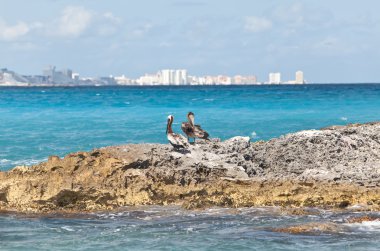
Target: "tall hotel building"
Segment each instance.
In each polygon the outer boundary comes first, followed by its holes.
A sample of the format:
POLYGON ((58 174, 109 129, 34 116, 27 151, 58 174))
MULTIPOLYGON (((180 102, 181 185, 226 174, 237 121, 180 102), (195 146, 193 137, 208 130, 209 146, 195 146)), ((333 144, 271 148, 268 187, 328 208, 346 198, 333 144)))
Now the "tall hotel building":
POLYGON ((302 84, 306 83, 304 81, 304 76, 302 71, 297 71, 295 75, 295 83, 298 84, 302 84))
POLYGON ((161 75, 160 73, 161 79, 161 84, 166 85, 183 85, 187 84, 188 80, 187 70, 181 69, 182 70, 165 69, 163 70, 161 70, 161 75))
POLYGON ((278 73, 270 73, 269 76, 269 84, 280 84, 281 82, 281 73, 277 72, 278 73))

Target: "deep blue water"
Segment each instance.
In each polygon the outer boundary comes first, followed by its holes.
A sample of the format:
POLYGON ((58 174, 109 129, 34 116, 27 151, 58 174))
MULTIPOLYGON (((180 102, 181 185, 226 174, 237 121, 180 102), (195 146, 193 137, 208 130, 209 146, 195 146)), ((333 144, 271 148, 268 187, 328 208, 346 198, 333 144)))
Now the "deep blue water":
MULTIPOLYGON (((166 142, 165 129, 167 116, 172 113, 175 118, 174 130, 180 132, 180 125, 188 111, 194 111, 197 121, 214 137, 227 138, 238 135, 252 136, 252 140, 265 140, 291 132, 307 129, 316 129, 331 125, 380 120, 380 85, 336 85, 200 87, 105 87, 79 88, 0 88, 0 170, 7 170, 13 166, 36 163, 52 155, 63 156, 70 152, 110 145, 145 142, 166 142)), ((117 213, 109 213, 89 215, 78 215, 71 218, 59 216, 41 216, 35 217, 6 214, 0 214, 0 250, 290 250, 380 250, 380 223, 345 224, 343 229, 330 233, 319 233, 296 235, 274 232, 272 228, 311 222, 335 222, 341 224, 347 218, 361 213, 342 214, 322 211, 317 215, 294 216, 284 215, 271 209, 217 209, 194 212, 171 207, 148 207, 135 209, 126 208, 117 213)))
POLYGON ((238 135, 251 136, 253 140, 265 140, 291 132, 307 129, 316 129, 331 125, 380 120, 380 85, 373 84, 359 85, 250 86, 171 87, 115 87, 47 88, 18 88, 0 87, 0 170, 6 170, 16 165, 33 164, 45 159, 50 155, 63 156, 69 152, 92 149, 97 147, 129 143, 150 142, 166 143, 165 130, 167 116, 172 113, 175 118, 174 130, 180 132, 180 122, 185 121, 187 111, 193 111, 196 116, 196 122, 200 123, 212 136, 224 139, 238 135))

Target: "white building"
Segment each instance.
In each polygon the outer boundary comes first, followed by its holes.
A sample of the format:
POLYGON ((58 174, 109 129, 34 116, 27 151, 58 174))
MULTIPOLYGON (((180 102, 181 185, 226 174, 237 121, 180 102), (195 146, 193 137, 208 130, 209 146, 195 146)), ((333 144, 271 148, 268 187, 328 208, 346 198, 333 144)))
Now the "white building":
POLYGON ((138 79, 135 81, 140 85, 155 85, 159 83, 159 78, 157 74, 144 74, 146 75, 142 76, 138 79))
POLYGON ((170 85, 172 82, 173 76, 172 76, 174 71, 169 69, 164 69, 163 71, 162 69, 160 76, 161 76, 160 83, 164 85, 170 85))
POLYGON ((281 82, 281 73, 277 72, 275 73, 269 73, 269 82, 267 83, 272 84, 280 84, 281 82))
POLYGON ((297 71, 295 74, 295 84, 303 84, 305 83, 304 79, 304 75, 302 71, 297 71))
POLYGON ((78 73, 72 73, 72 79, 75 80, 79 80, 80 74, 78 73))
POLYGON ((226 85, 230 85, 232 82, 231 77, 223 75, 218 75, 217 77, 216 84, 226 85))
POLYGON ((175 73, 175 79, 174 84, 179 85, 184 85, 188 83, 187 77, 188 79, 187 70, 183 69, 180 70, 176 70, 175 73))
POLYGON ((159 82, 164 85, 184 85, 188 83, 188 77, 187 70, 183 69, 176 69, 178 70, 170 69, 163 69, 165 70, 161 70, 159 74, 160 76, 160 80, 159 82))
POLYGON ((237 76, 234 76, 232 80, 233 80, 232 83, 235 84, 239 85, 250 84, 255 84, 257 83, 257 79, 255 75, 247 76, 235 75, 237 76))

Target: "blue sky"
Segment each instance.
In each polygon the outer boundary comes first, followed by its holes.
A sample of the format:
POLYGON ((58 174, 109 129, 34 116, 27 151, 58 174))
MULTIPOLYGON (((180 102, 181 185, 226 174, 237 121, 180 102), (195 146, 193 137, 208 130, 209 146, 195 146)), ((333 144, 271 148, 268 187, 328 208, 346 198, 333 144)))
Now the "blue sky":
POLYGON ((310 82, 380 82, 380 1, 374 0, 349 1, 339 0, 308 1, 276 0, 259 1, 253 0, 236 0, 232 1, 214 0, 141 0, 137 1, 93 0, 0 0, 0 67, 6 67, 22 74, 38 74, 49 64, 62 68, 70 68, 84 76, 126 75, 132 77, 154 72, 164 68, 186 68, 191 75, 222 74, 232 75, 239 74, 256 74, 259 81, 267 80, 268 72, 281 71, 284 80, 293 79, 295 70, 304 70, 305 78, 310 82))

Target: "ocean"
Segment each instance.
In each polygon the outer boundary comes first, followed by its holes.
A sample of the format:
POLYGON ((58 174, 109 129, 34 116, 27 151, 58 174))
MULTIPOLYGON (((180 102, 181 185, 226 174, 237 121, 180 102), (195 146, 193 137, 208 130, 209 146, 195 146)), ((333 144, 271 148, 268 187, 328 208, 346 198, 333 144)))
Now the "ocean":
MULTIPOLYGON (((201 211, 190 211, 171 206, 163 207, 151 206, 149 207, 126 208, 121 212, 78 215, 68 217, 64 215, 36 216, 10 215, 0 215, 0 250, 180 250, 290 250, 318 250, 379 250, 380 221, 357 223, 347 223, 348 219, 360 215, 356 213, 339 213, 327 211, 315 211, 306 215, 285 215, 277 208, 245 208, 235 209, 213 208, 201 211), (325 232, 317 230, 311 233, 299 234, 293 234, 277 232, 276 228, 317 222, 323 224, 330 224, 332 230, 325 232)), ((371 213, 376 217, 380 217, 380 213, 371 213)))
MULTIPOLYGON (((195 120, 214 137, 225 139, 238 135, 251 137, 251 141, 266 140, 299 130, 316 129, 332 125, 340 125, 380 120, 380 84, 337 84, 333 85, 323 85, 229 86, 143 87, 58 87, 54 88, 36 87, 24 88, 0 87, 0 170, 8 170, 17 165, 30 165, 46 160, 49 155, 64 156, 70 152, 85 151, 104 146, 148 142, 166 143, 165 128, 168 114, 174 115, 173 131, 180 132, 180 123, 186 120, 187 112, 192 111, 195 115, 195 120)), ((336 250, 340 249, 357 250, 380 250, 380 223, 347 225, 337 232, 300 235, 274 232, 273 227, 300 223, 329 221, 342 223, 349 216, 363 214, 354 212, 343 214, 328 212, 299 216, 284 215, 271 208, 249 209, 213 209, 196 212, 170 207, 148 207, 144 208, 127 208, 117 213, 65 216, 29 216, 14 214, 0 214, 0 250, 97 250, 241 250, 245 249, 262 250, 336 250)))
POLYGON ((63 156, 71 152, 85 151, 104 146, 148 142, 167 143, 165 132, 168 114, 174 115, 173 131, 181 132, 180 125, 182 121, 186 121, 186 114, 190 111, 194 112, 196 123, 200 123, 212 136, 224 139, 239 135, 250 136, 253 141, 264 140, 305 129, 316 129, 328 126, 380 120, 380 84, 342 85, 303 85, 249 86, 147 87, 118 87, 22 88, 0 87, 0 170, 6 170, 17 165, 31 165, 47 159, 49 155, 63 156))

